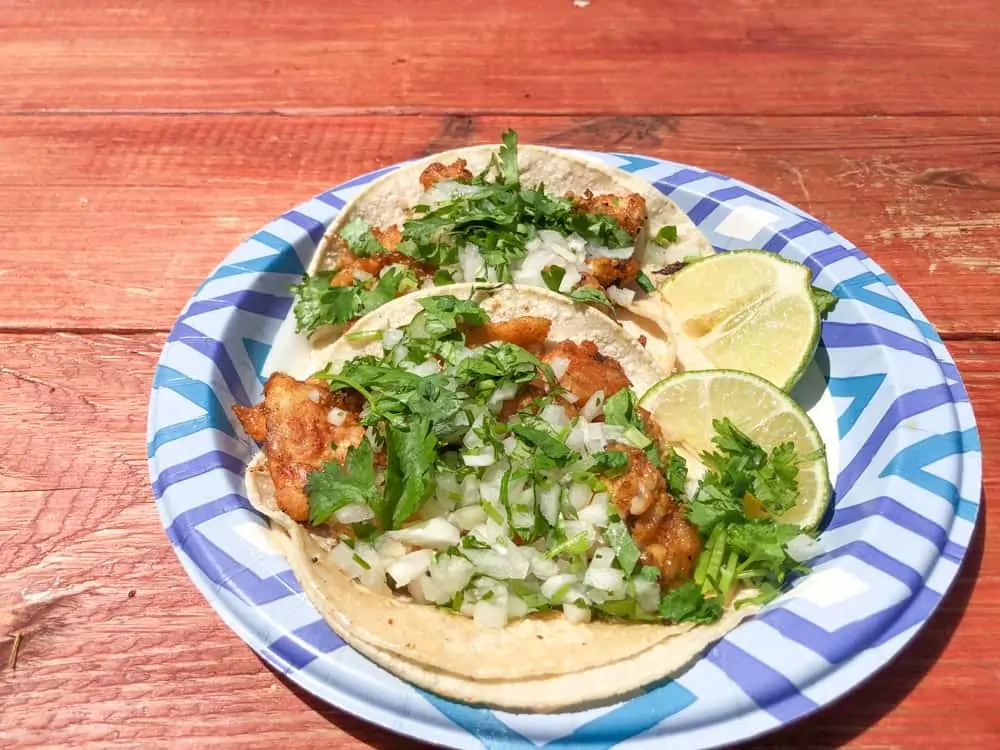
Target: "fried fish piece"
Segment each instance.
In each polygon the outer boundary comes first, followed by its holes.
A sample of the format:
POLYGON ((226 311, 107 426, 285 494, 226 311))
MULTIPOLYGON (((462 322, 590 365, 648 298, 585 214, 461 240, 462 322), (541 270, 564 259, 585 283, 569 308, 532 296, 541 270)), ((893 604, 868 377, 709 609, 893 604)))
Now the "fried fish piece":
POLYGON ((376 276, 385 268, 392 265, 403 265, 411 268, 420 281, 433 273, 433 268, 395 250, 403 237, 397 225, 385 229, 375 228, 371 231, 386 251, 366 257, 360 257, 354 254, 344 240, 338 237, 334 241, 334 250, 337 261, 335 274, 331 279, 330 286, 352 286, 361 277, 376 276))
POLYGON ((683 509, 668 492, 663 474, 642 451, 633 446, 619 443, 610 443, 607 449, 625 452, 627 459, 625 472, 617 476, 606 476, 602 479, 612 500, 617 507, 641 553, 641 561, 660 570, 660 584, 663 589, 673 588, 689 580, 702 547, 701 539, 695 527, 686 519, 683 509))
POLYGON ((622 196, 611 194, 594 195, 588 188, 582 196, 569 192, 565 195, 574 205, 575 209, 586 213, 602 215, 616 219, 621 225, 633 238, 637 236, 646 221, 647 215, 647 209, 645 200, 640 194, 632 193, 622 196))
POLYGON ((440 162, 434 162, 424 169, 419 178, 420 183, 426 191, 439 181, 454 180, 467 181, 472 179, 473 175, 467 168, 466 160, 460 158, 448 166, 440 162))
POLYGON ((624 288, 634 283, 638 276, 640 268, 637 260, 631 258, 627 259, 619 259, 604 257, 593 257, 586 261, 589 270, 582 274, 581 286, 605 289, 612 285, 624 288))
MULTIPOLYGON (((602 355, 593 341, 587 340, 580 343, 564 340, 544 354, 540 359, 545 363, 551 365, 560 358, 568 361, 565 371, 557 380, 559 385, 569 393, 576 397, 575 401, 566 400, 561 396, 556 397, 557 403, 565 408, 571 417, 598 391, 603 391, 606 399, 631 384, 620 363, 616 359, 602 355)), ((544 377, 540 376, 522 389, 516 397, 506 402, 499 417, 505 421, 518 411, 529 406, 532 402, 548 395, 549 389, 544 377)))
POLYGON ((505 342, 512 343, 536 354, 540 354, 551 327, 551 321, 545 318, 530 316, 522 316, 508 321, 496 323, 488 322, 479 326, 471 326, 464 328, 465 340, 468 347, 477 347, 492 342, 505 342))
POLYGON ((279 371, 271 375, 264 387, 264 401, 253 407, 234 406, 234 412, 248 434, 263 445, 268 470, 274 483, 278 506, 297 522, 308 521, 308 498, 304 490, 308 474, 330 461, 344 462, 348 448, 358 446, 365 437, 365 429, 359 422, 360 405, 355 395, 342 390, 332 394, 323 383, 299 381, 279 371), (341 410, 343 418, 339 425, 332 422, 334 408, 341 410))

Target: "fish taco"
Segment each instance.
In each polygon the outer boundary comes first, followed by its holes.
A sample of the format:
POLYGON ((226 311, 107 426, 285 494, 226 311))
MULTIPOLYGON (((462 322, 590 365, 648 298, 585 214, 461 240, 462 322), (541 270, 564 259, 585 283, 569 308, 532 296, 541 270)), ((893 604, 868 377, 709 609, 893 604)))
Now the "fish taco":
POLYGON ((466 283, 414 290, 367 313, 323 351, 324 365, 301 380, 276 368, 267 381, 261 404, 233 407, 245 430, 263 447, 245 474, 250 501, 271 520, 272 536, 312 602, 341 637, 365 656, 402 678, 448 698, 513 710, 549 712, 620 699, 682 668, 710 644, 775 595, 786 575, 799 567, 785 547, 799 529, 768 518, 765 493, 758 499, 737 484, 754 473, 768 492, 794 496, 796 456, 763 451, 729 421, 718 422, 715 454, 692 455, 663 437, 670 432, 639 404, 642 394, 671 373, 612 318, 564 294, 530 285, 466 283))
POLYGON ((417 289, 455 283, 507 283, 551 289, 576 301, 619 314, 621 325, 635 337, 654 338, 650 351, 670 370, 674 357, 658 327, 660 299, 646 298, 662 280, 686 260, 712 254, 712 246, 680 208, 648 182, 575 152, 534 145, 518 145, 516 133, 507 131, 502 144, 460 148, 409 163, 369 184, 341 210, 323 237, 308 272, 295 289, 295 329, 316 347, 326 347, 358 318, 397 297, 417 289))

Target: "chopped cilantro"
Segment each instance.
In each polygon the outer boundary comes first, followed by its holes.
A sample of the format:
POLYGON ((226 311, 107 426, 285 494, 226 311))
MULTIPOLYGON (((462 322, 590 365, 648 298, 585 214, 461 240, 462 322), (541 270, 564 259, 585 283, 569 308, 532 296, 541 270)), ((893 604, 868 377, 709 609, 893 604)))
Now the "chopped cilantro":
POLYGON ((358 257, 368 257, 385 252, 385 249, 378 240, 367 223, 359 217, 354 217, 341 228, 339 235, 347 244, 353 254, 358 257))
POLYGON ((709 624, 718 621, 722 615, 722 608, 720 599, 716 597, 706 599, 699 586, 692 582, 688 582, 666 593, 661 599, 659 613, 665 620, 676 623, 685 622, 693 622, 703 624, 709 624))
POLYGON ((455 281, 453 273, 447 270, 438 268, 435 272, 433 279, 433 282, 435 286, 449 285, 455 283, 455 281))
POLYGON ((614 551, 619 564, 626 576, 631 576, 640 557, 640 552, 628 529, 622 521, 618 520, 608 524, 604 531, 605 540, 614 551))
POLYGON ((564 267, 557 265, 550 265, 541 270, 541 276, 545 284, 551 291, 558 292, 566 271, 564 267))
POLYGON ((682 499, 686 493, 687 469, 687 464, 684 458, 671 448, 668 453, 668 457, 664 469, 664 474, 666 478, 670 494, 676 499, 682 499))
POLYGON ((668 246, 678 241, 678 234, 677 227, 672 225, 665 225, 655 234, 654 241, 661 246, 668 246))
POLYGON ((433 471, 437 456, 437 442, 428 419, 414 421, 406 430, 387 428, 386 433, 387 457, 385 494, 380 508, 375 509, 385 528, 397 528, 418 510, 426 499, 432 486, 433 471))
POLYGON ((575 302, 600 306, 613 313, 616 309, 605 293, 601 290, 585 286, 580 286, 564 294, 575 302))
POLYGON ((652 281, 644 272, 640 271, 636 280, 637 285, 646 293, 651 293, 655 291, 656 287, 652 281))
POLYGON ((374 459, 371 444, 364 439, 359 446, 348 448, 343 467, 339 462, 333 461, 327 462, 318 470, 312 472, 308 475, 305 491, 308 498, 309 522, 313 525, 325 524, 337 510, 353 503, 363 503, 372 506, 377 503, 377 492, 374 485, 374 459))
POLYGON ((613 476, 621 474, 626 468, 628 464, 628 459, 627 454, 623 451, 614 449, 610 449, 597 453, 592 456, 594 463, 593 469, 597 473, 613 476))
POLYGON ((310 335, 322 325, 344 324, 381 306, 398 295, 417 287, 416 278, 411 270, 398 264, 387 268, 375 283, 357 281, 351 286, 329 286, 335 271, 321 271, 312 276, 305 275, 300 283, 290 288, 296 298, 294 309, 296 321, 296 332, 310 335))

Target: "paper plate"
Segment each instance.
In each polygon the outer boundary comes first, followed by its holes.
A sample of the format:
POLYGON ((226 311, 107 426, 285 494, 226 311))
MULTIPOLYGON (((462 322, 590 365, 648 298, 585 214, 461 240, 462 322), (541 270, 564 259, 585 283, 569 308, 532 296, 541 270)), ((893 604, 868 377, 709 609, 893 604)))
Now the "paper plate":
POLYGON ((323 700, 392 731, 457 748, 613 747, 704 748, 730 744, 781 727, 825 706, 871 676, 901 650, 929 618, 952 583, 972 537, 980 501, 981 453, 973 412, 955 365, 938 335, 905 292, 858 248, 816 219, 772 195, 718 174, 648 156, 589 154, 648 181, 684 208, 719 251, 756 246, 808 264, 818 285, 835 292, 842 300, 823 326, 821 350, 795 395, 808 408, 829 446, 835 497, 807 576, 757 616, 734 629, 683 674, 625 702, 575 713, 526 715, 470 707, 431 695, 391 676, 345 645, 312 608, 283 558, 268 545, 265 521, 248 506, 242 476, 255 447, 236 426, 230 404, 256 402, 262 395, 261 370, 278 327, 292 306, 289 288, 304 271, 327 224, 361 187, 397 166, 366 174, 321 194, 279 217, 242 244, 205 280, 174 325, 156 371, 148 418, 148 453, 152 487, 166 532, 189 576, 226 623, 275 669, 323 700))

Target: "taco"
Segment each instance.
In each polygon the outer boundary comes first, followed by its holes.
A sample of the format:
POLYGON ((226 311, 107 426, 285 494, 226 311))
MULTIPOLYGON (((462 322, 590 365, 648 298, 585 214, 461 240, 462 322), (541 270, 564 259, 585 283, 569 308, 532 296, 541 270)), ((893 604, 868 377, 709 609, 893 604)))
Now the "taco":
MULTIPOLYGON (((461 282, 511 283, 547 288, 612 313, 622 310, 622 325, 635 337, 654 338, 650 348, 669 370, 674 356, 654 317, 643 312, 643 302, 656 285, 685 259, 712 254, 712 246, 681 209, 652 185, 630 174, 569 151, 518 143, 515 132, 504 133, 503 144, 461 148, 411 162, 369 184, 340 212, 323 237, 305 278, 294 288, 296 329, 320 348, 338 337, 354 320, 394 298, 416 289, 461 282)), ((649 307, 655 312, 662 303, 657 297, 649 307)))
POLYGON ((312 602, 342 638, 371 660, 414 684, 456 700, 524 711, 552 711, 618 699, 680 669, 772 595, 793 563, 780 546, 768 548, 775 557, 764 566, 747 545, 752 534, 789 534, 752 518, 741 502, 718 505, 724 472, 732 469, 726 450, 749 450, 746 436, 728 431, 701 484, 709 483, 699 513, 725 512, 731 538, 707 538, 686 500, 706 467, 665 442, 660 426, 639 406, 636 397, 667 375, 648 352, 605 314, 546 289, 502 285, 487 289, 463 284, 415 291, 364 316, 328 350, 326 366, 303 381, 279 371, 270 376, 260 405, 233 407, 245 430, 264 447, 246 471, 247 493, 253 505, 270 519, 274 539, 312 602))

